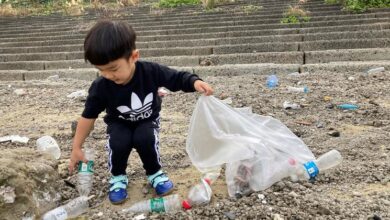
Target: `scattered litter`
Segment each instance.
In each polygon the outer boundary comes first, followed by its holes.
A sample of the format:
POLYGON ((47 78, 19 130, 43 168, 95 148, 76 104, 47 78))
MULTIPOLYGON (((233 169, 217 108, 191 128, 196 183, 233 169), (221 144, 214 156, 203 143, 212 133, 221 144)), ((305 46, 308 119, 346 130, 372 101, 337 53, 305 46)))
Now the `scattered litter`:
POLYGON ((84 196, 80 196, 72 200, 66 204, 62 206, 56 208, 44 214, 42 218, 44 220, 61 220, 70 218, 74 218, 84 213, 88 210, 89 206, 89 204, 88 200, 89 200, 95 196, 86 197, 84 196))
POLYGON ((283 103, 283 108, 286 109, 300 109, 301 107, 299 104, 293 103, 286 101, 283 103))
POLYGON ((332 100, 333 98, 330 96, 325 96, 324 95, 323 100, 327 102, 332 100))
POLYGON ((359 107, 357 105, 351 104, 345 103, 347 104, 343 104, 337 105, 337 108, 344 110, 357 110, 359 107))
POLYGON ((70 94, 66 96, 69 98, 77 99, 81 101, 85 101, 88 95, 88 93, 84 90, 80 90, 73 92, 70 94))
POLYGON ((138 215, 133 218, 133 220, 142 220, 146 219, 146 217, 144 213, 143 213, 139 215, 138 215))
POLYGON ((46 79, 48 80, 55 81, 59 80, 60 76, 59 78, 59 75, 53 75, 51 76, 50 76, 46 79))
POLYGON ((309 91, 308 87, 304 86, 305 87, 294 87, 288 86, 287 89, 288 92, 293 93, 308 93, 309 91))
POLYGON ((0 143, 3 142, 11 141, 12 142, 17 142, 26 144, 28 142, 29 138, 27 137, 22 137, 18 135, 9 135, 11 136, 6 136, 0 137, 0 143))
POLYGON ((14 92, 16 95, 21 96, 28 94, 27 93, 25 89, 15 89, 14 92))
POLYGON ((55 139, 50 136, 44 136, 36 140, 37 150, 39 151, 48 153, 52 155, 55 159, 59 159, 61 155, 61 151, 55 139))
POLYGON ((197 184, 191 188, 188 194, 187 199, 182 202, 182 207, 185 209, 190 209, 195 206, 199 206, 208 204, 211 200, 212 192, 210 185, 211 184, 209 179, 201 179, 201 182, 197 184))
POLYGON ((175 194, 171 195, 162 197, 145 200, 138 202, 132 205, 128 208, 122 209, 122 212, 143 213, 154 212, 159 213, 163 212, 167 213, 174 212, 181 210, 181 203, 178 194, 175 194))
POLYGON ((161 86, 158 90, 158 96, 163 97, 164 97, 169 94, 169 91, 162 87, 161 86))
POLYGON ((232 99, 233 98, 229 97, 223 100, 220 100, 224 103, 230 105, 232 104, 232 99))
POLYGON ((278 77, 275 75, 269 75, 267 78, 266 83, 267 87, 271 89, 277 87, 278 85, 278 77))
POLYGON ((385 68, 383 67, 377 67, 379 68, 374 68, 370 69, 365 73, 369 74, 378 73, 385 71, 385 68))
POLYGON ((15 190, 14 188, 9 186, 5 187, 6 186, 1 186, 0 189, 0 198, 2 197, 2 199, 1 200, 5 203, 14 203, 16 195, 15 194, 15 190))

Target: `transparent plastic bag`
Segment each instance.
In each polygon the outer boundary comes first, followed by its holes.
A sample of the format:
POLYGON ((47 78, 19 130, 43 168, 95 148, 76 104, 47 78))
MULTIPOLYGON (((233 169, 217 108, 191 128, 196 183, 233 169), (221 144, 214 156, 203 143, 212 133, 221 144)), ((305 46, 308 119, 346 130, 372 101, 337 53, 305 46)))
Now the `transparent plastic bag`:
POLYGON ((254 191, 263 190, 283 178, 289 168, 288 161, 294 160, 297 163, 302 163, 314 159, 314 155, 303 142, 280 121, 269 116, 263 116, 252 113, 250 108, 235 109, 216 98, 211 96, 201 96, 198 101, 192 115, 189 130, 186 146, 187 153, 195 167, 202 172, 206 172, 211 167, 217 167, 227 163, 226 176, 229 188, 229 180, 234 178, 237 174, 238 167, 243 163, 251 167, 252 171, 247 178, 249 188, 254 191))

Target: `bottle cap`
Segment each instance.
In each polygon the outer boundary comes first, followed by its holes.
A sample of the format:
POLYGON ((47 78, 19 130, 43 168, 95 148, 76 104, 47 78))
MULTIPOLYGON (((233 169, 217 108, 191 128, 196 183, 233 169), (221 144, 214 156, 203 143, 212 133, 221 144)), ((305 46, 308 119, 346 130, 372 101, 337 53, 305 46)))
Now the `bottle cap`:
POLYGON ((189 200, 183 200, 182 205, 182 207, 186 210, 191 209, 192 208, 189 202, 187 201, 189 200))
POLYGON ((209 185, 211 185, 211 180, 208 178, 204 178, 205 182, 209 185))

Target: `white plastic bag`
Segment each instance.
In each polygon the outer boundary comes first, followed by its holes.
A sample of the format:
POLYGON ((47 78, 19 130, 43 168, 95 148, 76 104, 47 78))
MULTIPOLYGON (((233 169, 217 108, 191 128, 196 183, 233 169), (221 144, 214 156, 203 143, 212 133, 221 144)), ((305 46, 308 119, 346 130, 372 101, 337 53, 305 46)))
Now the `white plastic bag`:
MULTIPOLYGON (((265 189, 283 178, 290 166, 287 162, 292 160, 298 163, 302 163, 314 159, 314 155, 302 141, 283 124, 279 121, 271 117, 258 115, 252 113, 250 108, 236 109, 231 107, 215 97, 209 96, 201 96, 198 101, 191 118, 186 149, 189 156, 193 164, 203 173, 211 168, 227 164, 226 177, 229 186, 229 180, 233 180, 237 175, 237 168, 243 163, 251 167, 251 175, 247 178, 250 189, 256 191, 265 189)), ((229 190, 229 194, 233 196, 233 190, 229 190)))

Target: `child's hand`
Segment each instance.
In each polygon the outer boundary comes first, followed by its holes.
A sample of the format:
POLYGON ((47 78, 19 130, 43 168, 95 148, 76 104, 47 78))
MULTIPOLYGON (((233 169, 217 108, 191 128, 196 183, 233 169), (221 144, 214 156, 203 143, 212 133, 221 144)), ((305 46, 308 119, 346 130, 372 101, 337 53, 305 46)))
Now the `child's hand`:
POLYGON ((88 162, 85 157, 83 151, 79 148, 74 148, 71 153, 71 155, 69 165, 69 172, 71 175, 77 165, 79 161, 84 161, 82 162, 86 163, 88 162))
POLYGON ((204 94, 204 95, 208 96, 213 94, 213 90, 210 85, 205 82, 204 82, 201 80, 196 80, 194 84, 194 86, 195 90, 199 92, 204 94))

